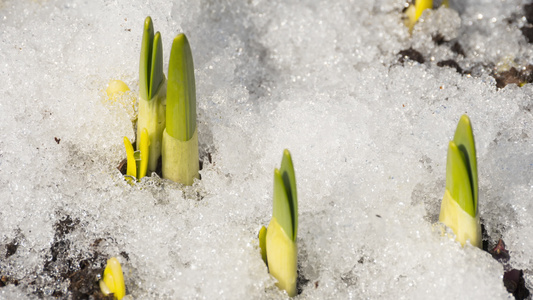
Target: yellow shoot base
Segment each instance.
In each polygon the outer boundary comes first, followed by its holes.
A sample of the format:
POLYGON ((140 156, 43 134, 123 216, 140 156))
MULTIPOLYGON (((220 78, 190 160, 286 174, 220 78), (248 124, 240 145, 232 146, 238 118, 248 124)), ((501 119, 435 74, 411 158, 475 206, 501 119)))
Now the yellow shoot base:
POLYGON ((163 133, 162 152, 162 173, 163 177, 185 185, 192 185, 195 178, 199 178, 199 162, 198 145, 197 128, 195 131, 191 139, 187 141, 182 141, 169 135, 165 129, 163 133))
POLYGON ((122 269, 120 263, 114 256, 108 260, 104 271, 103 278, 99 283, 102 293, 107 296, 108 294, 113 293, 115 298, 119 300, 125 296, 125 287, 122 269))
MULTIPOLYGON (((161 143, 162 133, 166 126, 166 116, 164 103, 165 97, 164 90, 166 90, 164 84, 163 86, 155 97, 151 100, 139 99, 139 113, 137 125, 137 138, 139 141, 143 129, 146 128, 149 136, 149 153, 148 168, 147 170, 149 174, 156 171, 158 160, 161 154, 161 143)), ((137 150, 140 150, 140 143, 137 143, 137 150)))
POLYGON ((297 296, 297 244, 289 238, 277 221, 273 216, 268 226, 266 237, 266 252, 269 270, 270 274, 278 280, 277 287, 286 291, 290 297, 297 296))
POLYGON ((462 209, 458 203, 452 198, 448 190, 446 189, 441 205, 439 220, 441 222, 453 230, 456 236, 456 240, 460 242, 463 247, 468 239, 472 245, 481 248, 482 246, 482 237, 479 217, 473 217, 462 209))

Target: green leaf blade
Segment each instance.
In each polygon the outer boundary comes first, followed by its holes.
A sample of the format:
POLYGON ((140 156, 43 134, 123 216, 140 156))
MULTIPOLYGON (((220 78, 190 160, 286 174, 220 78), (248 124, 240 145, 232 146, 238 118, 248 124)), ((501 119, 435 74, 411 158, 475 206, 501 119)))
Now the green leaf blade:
POLYGON ((273 216, 286 233, 288 237, 294 237, 292 213, 286 189, 280 172, 277 168, 274 171, 274 183, 273 206, 273 216))
POLYGON ((478 208, 478 177, 477 166, 476 151, 474 137, 470 119, 467 115, 463 115, 460 119, 453 140, 463 155, 466 167, 471 184, 471 187, 473 199, 474 212, 477 214, 478 208))
POLYGON ((194 73, 194 66, 191 49, 188 40, 184 34, 180 34, 174 39, 170 56, 167 86, 167 131, 169 135, 180 140, 185 141, 189 140, 193 135, 196 129, 196 91, 194 73))
POLYGON ((139 86, 140 96, 144 99, 149 100, 149 88, 151 64, 152 53, 152 49, 154 37, 154 29, 151 17, 148 16, 145 20, 141 47, 141 51, 139 67, 139 86))
POLYGON ((292 160, 290 152, 286 148, 283 153, 283 156, 281 164, 280 171, 287 194, 291 216, 293 232, 292 236, 288 235, 295 241, 297 237, 298 221, 298 203, 297 196, 296 181, 294 169, 292 160))
POLYGON ((477 216, 476 215, 474 204, 470 179, 467 169, 464 156, 457 146, 454 141, 450 141, 448 149, 446 173, 446 188, 450 193, 452 197, 459 205, 462 209, 473 217, 477 216))
POLYGON ((154 37, 153 42, 151 62, 150 77, 149 94, 151 99, 157 95, 160 86, 164 80, 163 65, 163 49, 161 37, 160 32, 157 32, 154 37))

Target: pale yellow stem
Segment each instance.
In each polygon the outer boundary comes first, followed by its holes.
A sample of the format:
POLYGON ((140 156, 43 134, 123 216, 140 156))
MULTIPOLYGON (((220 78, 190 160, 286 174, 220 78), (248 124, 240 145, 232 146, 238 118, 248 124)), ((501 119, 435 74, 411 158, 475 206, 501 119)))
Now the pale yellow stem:
POLYGON ((456 240, 460 242, 464 246, 468 240, 469 240, 472 245, 480 248, 482 247, 482 237, 479 216, 473 217, 462 209, 460 205, 453 199, 447 188, 446 190, 441 205, 439 220, 441 222, 453 230, 456 236, 456 240))
MULTIPOLYGON (((152 172, 156 171, 158 160, 161 154, 162 134, 166 124, 166 115, 164 103, 166 86, 162 84, 163 86, 155 97, 151 100, 141 99, 139 101, 139 114, 137 126, 137 137, 140 138, 143 129, 146 128, 149 136, 150 144, 148 167, 148 172, 152 172)), ((140 150, 140 143, 137 144, 137 149, 140 150)))
POLYGON ((124 142, 127 158, 127 169, 126 174, 133 177, 134 178, 136 178, 137 169, 136 167, 136 163, 134 155, 134 151, 133 147, 131 143, 127 137, 124 137, 124 142))
POLYGON ((199 165, 198 142, 197 129, 195 130, 191 139, 187 141, 182 141, 169 135, 165 128, 163 135, 162 157, 163 161, 162 174, 164 178, 186 185, 192 185, 195 178, 199 178, 199 165))
POLYGON ((277 287, 286 291, 290 297, 297 296, 297 245, 285 232, 273 216, 268 226, 266 237, 266 252, 269 270, 270 274, 278 280, 277 287))

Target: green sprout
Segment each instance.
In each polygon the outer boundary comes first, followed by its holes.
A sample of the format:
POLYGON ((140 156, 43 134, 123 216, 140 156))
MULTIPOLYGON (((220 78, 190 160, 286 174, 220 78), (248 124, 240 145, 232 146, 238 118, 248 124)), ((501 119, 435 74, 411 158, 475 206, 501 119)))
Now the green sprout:
POLYGON ((130 141, 127 137, 124 137, 124 141, 127 157, 127 165, 126 178, 129 183, 133 183, 135 179, 139 180, 145 176, 147 171, 150 150, 149 149, 150 142, 148 132, 145 127, 142 132, 140 137, 140 141, 141 149, 135 152, 132 145, 130 141))
POLYGON ((199 178, 198 147, 198 142, 196 120, 196 91, 194 73, 194 67, 191 49, 188 40, 184 34, 179 34, 173 41, 170 57, 168 75, 167 87, 166 128, 163 134, 162 159, 163 163, 162 168, 162 177, 187 185, 192 185, 195 178, 199 178))
POLYGON ((467 115, 463 115, 460 119, 453 140, 449 143, 446 168, 446 190, 441 205, 439 221, 452 229, 455 234, 458 241, 464 246, 468 239, 473 246, 481 247, 482 238, 478 210, 478 180, 476 154, 474 137, 470 120, 467 115))
MULTIPOLYGON (((148 171, 152 172, 156 170, 159 158, 161 154, 161 144, 162 134, 165 127, 165 110, 164 103, 166 90, 164 87, 166 79, 163 70, 163 50, 160 32, 154 34, 154 30, 151 18, 147 17, 145 21, 141 49, 141 53, 139 67, 139 90, 140 94, 139 107, 139 113, 137 127, 137 136, 139 137, 142 131, 146 128, 148 132, 150 143, 150 153, 148 165, 148 171)), ((139 143, 137 143, 138 150, 143 146, 139 143)))
POLYGON ((99 281, 100 288, 102 293, 106 296, 112 294, 116 299, 120 300, 124 297, 126 292, 125 287, 122 269, 120 264, 117 258, 113 257, 107 261, 107 264, 104 270, 103 279, 99 281))
POLYGON ((262 227, 259 233, 259 240, 262 257, 269 269, 270 274, 278 280, 277 287, 286 291, 290 297, 296 296, 297 292, 296 281, 297 283, 297 250, 298 206, 295 174, 291 156, 289 150, 284 150, 280 169, 274 169, 273 213, 268 228, 262 227))

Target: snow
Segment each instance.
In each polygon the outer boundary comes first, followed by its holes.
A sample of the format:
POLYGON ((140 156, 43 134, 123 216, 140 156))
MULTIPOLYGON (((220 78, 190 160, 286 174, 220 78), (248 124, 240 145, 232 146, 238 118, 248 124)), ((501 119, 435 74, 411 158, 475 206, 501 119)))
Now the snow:
POLYGON ((466 112, 472 120, 477 148, 480 188, 480 214, 492 244, 502 237, 510 251, 512 268, 523 269, 527 287, 533 289, 533 211, 532 84, 497 89, 492 68, 523 67, 533 62, 533 50, 521 33, 524 0, 475 0, 425 12, 411 35, 401 21, 402 0, 356 1, 126 1, 8 0, 0 2, 0 273, 21 282, 0 288, 0 299, 51 297, 57 289, 67 295, 68 282, 57 281, 60 264, 54 263, 51 248, 57 240, 56 223, 70 219, 78 225, 64 235, 66 257, 75 265, 98 251, 105 257, 117 256, 123 265, 127 291, 135 299, 283 299, 287 296, 276 288, 259 254, 257 233, 270 220, 273 170, 279 165, 285 147, 293 154, 299 198, 299 230, 298 237, 300 277, 307 279, 297 299, 503 299, 512 297, 502 284, 503 266, 484 251, 468 246, 464 248, 442 234, 436 222, 444 189, 447 146, 460 116, 466 112), (173 36, 186 32, 194 55, 198 102, 198 132, 201 156, 204 160, 202 179, 189 188, 152 176, 131 187, 116 168, 125 155, 123 136, 134 139, 130 107, 109 102, 105 95, 106 83, 115 78, 125 81, 133 91, 123 101, 132 100, 138 90, 138 64, 143 21, 149 14, 162 35, 166 70, 173 36), (398 52, 413 47, 425 57, 425 63, 399 62, 398 52), (462 75, 436 62, 454 58, 463 69, 473 69, 472 75, 462 75), (4 256, 6 245, 16 240, 18 247, 14 255, 4 256), (455 40, 464 48, 465 57, 450 50, 455 40), (431 37, 439 33, 450 41, 438 46, 431 37))

